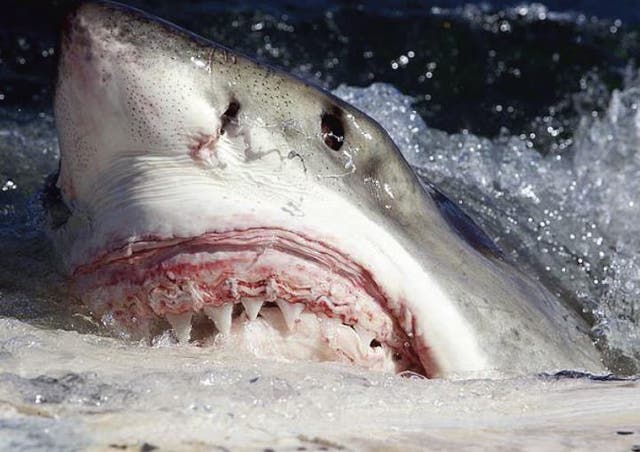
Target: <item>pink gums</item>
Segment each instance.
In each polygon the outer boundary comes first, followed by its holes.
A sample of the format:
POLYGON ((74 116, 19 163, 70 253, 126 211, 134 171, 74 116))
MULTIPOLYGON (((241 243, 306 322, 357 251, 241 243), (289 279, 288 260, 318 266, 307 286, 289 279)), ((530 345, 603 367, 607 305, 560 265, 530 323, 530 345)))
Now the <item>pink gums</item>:
POLYGON ((164 240, 144 240, 104 255, 91 264, 78 267, 73 275, 72 292, 90 307, 96 315, 110 314, 120 325, 131 331, 147 331, 154 321, 167 315, 201 311, 205 307, 254 299, 268 301, 284 300, 290 303, 304 303, 306 310, 337 318, 347 325, 360 325, 375 333, 375 338, 417 368, 425 369, 427 376, 436 371, 429 356, 428 346, 399 327, 405 320, 401 300, 392 308, 387 297, 367 270, 345 255, 321 242, 285 230, 270 228, 253 228, 248 230, 208 233, 195 238, 164 240))

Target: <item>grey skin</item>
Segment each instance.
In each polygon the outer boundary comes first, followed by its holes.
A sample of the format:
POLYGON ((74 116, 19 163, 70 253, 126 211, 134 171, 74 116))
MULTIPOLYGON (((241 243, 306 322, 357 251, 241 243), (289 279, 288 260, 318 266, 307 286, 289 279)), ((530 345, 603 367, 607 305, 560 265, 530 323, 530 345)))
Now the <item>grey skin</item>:
MULTIPOLYGON (((586 323, 544 288, 505 262, 489 239, 471 221, 433 187, 424 188, 386 132, 366 114, 326 92, 302 80, 248 58, 139 11, 109 2, 86 3, 70 14, 62 40, 62 52, 56 100, 56 113, 61 145, 61 173, 58 185, 71 213, 65 225, 51 232, 68 272, 87 262, 86 242, 102 243, 101 227, 114 229, 113 222, 96 207, 97 192, 110 192, 107 181, 102 189, 95 187, 113 177, 105 136, 135 134, 152 149, 164 145, 153 141, 163 132, 131 111, 126 129, 120 121, 110 119, 113 111, 88 97, 85 104, 68 95, 71 86, 78 90, 77 57, 82 54, 88 67, 101 61, 86 30, 104 30, 127 50, 107 66, 114 72, 134 61, 151 69, 160 60, 190 68, 195 60, 206 63, 207 71, 184 69, 187 76, 203 89, 188 96, 203 96, 218 116, 215 120, 220 127, 245 125, 248 142, 271 142, 274 148, 296 149, 286 157, 301 160, 301 171, 313 175, 313 182, 348 200, 353 209, 365 214, 409 254, 423 272, 436 282, 444 295, 434 305, 447 304, 461 316, 461 324, 442 325, 442 341, 427 345, 436 349, 432 375, 477 375, 483 372, 524 373, 564 369, 578 369, 596 372, 603 370, 598 353, 589 337, 586 323), (461 328, 477 344, 478 364, 463 365, 454 358, 466 351, 455 342, 461 328), (97 111, 105 118, 99 133, 79 120, 97 111), (277 125, 254 133, 258 119, 277 125)), ((179 109, 174 97, 152 95, 161 117, 165 109, 179 109)), ((154 217, 138 205, 127 211, 130 219, 138 212, 154 217)), ((342 212, 333 218, 336 223, 351 213, 342 212)), ((424 293, 412 301, 414 306, 430 294, 424 293)), ((430 309, 412 311, 417 319, 430 309)), ((412 280, 402 282, 410 293, 412 280)), ((104 73, 106 84, 115 73, 104 73)), ((137 91, 146 88, 136 84, 137 91)))

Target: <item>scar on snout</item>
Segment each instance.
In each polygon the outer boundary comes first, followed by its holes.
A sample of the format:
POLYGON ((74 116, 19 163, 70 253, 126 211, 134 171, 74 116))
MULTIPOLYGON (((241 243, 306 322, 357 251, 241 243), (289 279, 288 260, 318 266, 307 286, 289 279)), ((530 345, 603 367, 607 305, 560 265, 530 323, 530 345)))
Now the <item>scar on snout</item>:
POLYGON ((195 140, 194 144, 190 148, 189 154, 192 159, 200 163, 214 164, 215 154, 214 144, 218 138, 218 134, 200 134, 195 140))
POLYGON ((303 167, 304 173, 307 173, 307 170, 306 165, 304 161, 304 158, 298 153, 294 151, 290 151, 287 157, 289 159, 299 158, 301 162, 303 167))

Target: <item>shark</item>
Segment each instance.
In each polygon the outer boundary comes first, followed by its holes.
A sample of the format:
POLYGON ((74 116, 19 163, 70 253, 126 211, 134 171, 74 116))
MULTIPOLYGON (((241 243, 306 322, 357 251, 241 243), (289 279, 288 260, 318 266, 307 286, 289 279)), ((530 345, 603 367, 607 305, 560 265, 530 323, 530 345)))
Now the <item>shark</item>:
POLYGON ((104 0, 83 2, 67 15, 61 35, 54 107, 60 147, 60 168, 52 186, 57 203, 50 216, 49 234, 68 280, 70 296, 84 304, 97 319, 130 337, 145 338, 168 332, 180 343, 195 343, 247 351, 261 357, 301 361, 339 361, 386 372, 413 372, 429 377, 476 377, 571 369, 599 372, 604 369, 585 320, 533 278, 517 269, 466 214, 431 184, 419 180, 385 130, 368 115, 309 82, 262 63, 136 9, 104 0))

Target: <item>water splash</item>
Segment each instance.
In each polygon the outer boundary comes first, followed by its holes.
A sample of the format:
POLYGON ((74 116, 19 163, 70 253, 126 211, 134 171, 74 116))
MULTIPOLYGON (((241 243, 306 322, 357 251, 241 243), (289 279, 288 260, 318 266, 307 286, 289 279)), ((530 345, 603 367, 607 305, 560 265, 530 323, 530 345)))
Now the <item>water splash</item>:
POLYGON ((374 84, 367 88, 339 87, 334 93, 368 112, 386 128, 420 176, 436 184, 478 221, 501 247, 522 267, 532 272, 558 295, 579 310, 592 322, 594 337, 606 351, 604 360, 614 372, 637 373, 640 366, 640 209, 640 81, 629 76, 625 89, 613 92, 604 114, 583 113, 571 145, 564 149, 542 155, 526 137, 503 135, 495 139, 482 138, 467 132, 452 134, 429 128, 412 108, 413 99, 384 84, 374 84))

